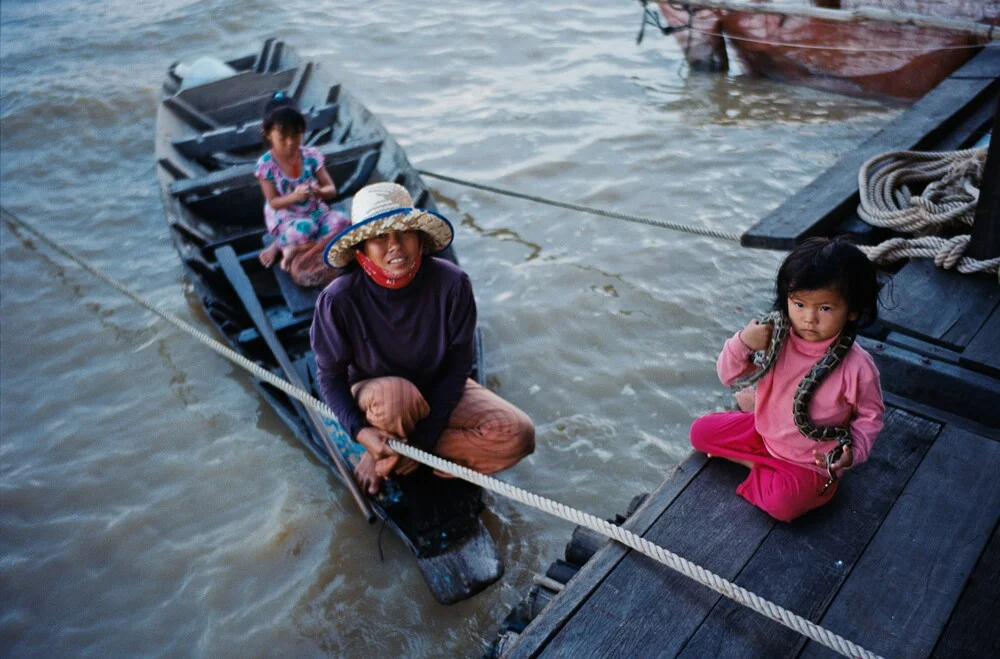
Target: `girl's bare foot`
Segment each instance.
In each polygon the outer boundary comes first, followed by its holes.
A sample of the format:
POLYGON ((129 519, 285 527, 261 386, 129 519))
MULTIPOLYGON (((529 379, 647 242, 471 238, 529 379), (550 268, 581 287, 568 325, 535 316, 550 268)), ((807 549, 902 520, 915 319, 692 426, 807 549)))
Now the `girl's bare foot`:
POLYGON ((359 486, 370 495, 376 495, 380 489, 383 479, 376 473, 375 462, 367 452, 362 457, 354 472, 355 479, 359 486))
POLYGON ((280 252, 280 247, 276 244, 272 244, 262 251, 259 255, 259 261, 265 268, 269 268, 273 265, 276 258, 280 252))
POLYGON ((302 244, 297 245, 292 245, 287 247, 282 250, 282 259, 280 265, 281 269, 286 271, 290 270, 292 258, 298 253, 307 249, 308 245, 302 244))

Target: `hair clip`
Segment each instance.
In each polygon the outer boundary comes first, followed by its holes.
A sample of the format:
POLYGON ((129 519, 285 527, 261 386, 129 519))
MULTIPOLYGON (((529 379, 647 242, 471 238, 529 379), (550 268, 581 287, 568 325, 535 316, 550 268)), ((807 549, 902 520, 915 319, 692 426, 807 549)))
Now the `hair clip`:
POLYGON ((279 100, 285 98, 285 92, 279 90, 274 93, 272 99, 275 100, 279 100))

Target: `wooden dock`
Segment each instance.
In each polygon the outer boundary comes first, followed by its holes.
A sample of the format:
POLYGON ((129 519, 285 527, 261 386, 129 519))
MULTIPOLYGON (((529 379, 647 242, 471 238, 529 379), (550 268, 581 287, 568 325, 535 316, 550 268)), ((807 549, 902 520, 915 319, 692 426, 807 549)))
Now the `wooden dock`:
MULTIPOLYGON (((1000 290, 996 275, 962 275, 937 269, 930 262, 912 261, 895 273, 891 306, 860 341, 873 356, 881 372, 887 405, 885 424, 868 462, 851 472, 830 504, 789 524, 776 522, 734 494, 747 469, 731 463, 692 453, 625 523, 624 527, 880 655, 888 657, 1000 657, 1000 626, 994 616, 1000 585, 1000 290)), ((765 657, 832 656, 833 652, 636 552, 609 541, 526 628, 505 657, 765 657)), ((745 245, 784 249, 809 236, 849 232, 874 241, 879 237, 857 225, 857 172, 860 164, 876 153, 902 149, 950 150, 969 146, 991 127, 1000 89, 1000 52, 987 49, 857 150, 747 232, 745 245)), ((982 189, 1000 192, 1000 180, 988 180, 982 189)), ((1000 213, 990 220, 1000 228, 1000 213)))

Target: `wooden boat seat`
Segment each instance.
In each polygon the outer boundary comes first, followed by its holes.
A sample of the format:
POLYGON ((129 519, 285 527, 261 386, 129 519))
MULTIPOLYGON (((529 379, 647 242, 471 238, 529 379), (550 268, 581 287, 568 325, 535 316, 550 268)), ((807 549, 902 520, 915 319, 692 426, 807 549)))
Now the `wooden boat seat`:
POLYGON ((254 71, 243 71, 227 78, 184 89, 164 100, 165 104, 187 122, 199 130, 213 130, 226 125, 249 121, 259 117, 265 102, 277 91, 287 89, 294 81, 301 88, 303 78, 296 66, 274 73, 258 73, 254 71))
MULTIPOLYGON (((253 174, 255 163, 249 163, 212 173, 202 177, 174 181, 169 186, 169 193, 175 197, 198 196, 230 188, 257 184, 253 174)), ((368 138, 344 144, 326 144, 319 148, 324 157, 328 171, 334 166, 340 165, 343 171, 343 165, 357 163, 370 151, 378 152, 382 144, 382 138, 368 138)), ((345 186, 337 185, 343 192, 345 186)), ((344 180, 347 176, 341 175, 340 180, 344 180)), ((335 183, 339 179, 334 177, 335 183)))
MULTIPOLYGON (((263 228, 263 211, 264 197, 259 185, 252 173, 252 165, 246 165, 248 171, 237 179, 220 182, 215 186, 208 187, 198 182, 213 175, 199 179, 186 179, 174 182, 178 184, 187 184, 195 189, 189 192, 182 191, 184 205, 198 217, 216 218, 216 224, 220 223, 219 218, 231 217, 243 224, 249 217, 258 217, 263 228)), ((369 148, 361 153, 354 152, 327 158, 326 169, 337 186, 339 200, 352 195, 370 178, 379 158, 379 151, 375 148, 369 148)))
MULTIPOLYGON (((216 129, 191 137, 174 140, 171 144, 184 156, 193 160, 209 156, 216 152, 234 151, 262 145, 261 126, 263 122, 259 119, 242 124, 216 129)), ((307 123, 306 132, 317 131, 330 126, 336 121, 339 107, 335 102, 321 107, 308 110, 304 113, 307 123)))
MULTIPOLYGON (((311 313, 315 307, 316 300, 321 290, 320 288, 305 288, 298 286, 287 272, 275 264, 271 269, 274 275, 282 295, 289 309, 293 315, 298 316, 304 313, 311 313)), ((263 245, 268 246, 275 240, 272 235, 265 233, 263 237, 263 245)))

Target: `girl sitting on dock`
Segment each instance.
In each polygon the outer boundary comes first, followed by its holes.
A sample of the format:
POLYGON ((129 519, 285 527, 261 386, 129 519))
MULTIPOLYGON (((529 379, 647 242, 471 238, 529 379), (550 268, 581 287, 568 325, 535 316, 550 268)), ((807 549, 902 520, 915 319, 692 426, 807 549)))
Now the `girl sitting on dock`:
POLYGON ((322 260, 322 251, 329 239, 350 224, 348 218, 330 208, 325 202, 334 198, 337 192, 335 185, 325 168, 323 156, 317 148, 301 146, 307 124, 295 101, 279 90, 265 106, 262 127, 263 137, 270 148, 257 162, 255 172, 266 200, 264 207, 265 224, 274 241, 258 256, 264 267, 271 267, 280 256, 280 267, 288 272, 294 281, 301 286, 318 286, 328 283, 337 273, 326 268, 322 260))
POLYGON ((717 413, 698 418, 691 427, 691 444, 696 449, 750 467, 750 476, 736 489, 738 494, 776 519, 787 522, 830 501, 837 488, 840 473, 865 461, 881 428, 884 409, 878 372, 870 355, 854 342, 857 328, 867 326, 876 320, 880 284, 875 267, 859 249, 845 241, 814 238, 802 242, 786 257, 777 274, 774 310, 763 322, 755 319, 728 340, 718 358, 717 369, 723 384, 741 386, 757 382, 756 391, 744 388, 736 396, 742 411, 717 413))
POLYGON ((352 225, 328 244, 325 258, 330 267, 348 270, 324 290, 317 300, 311 334, 320 391, 349 436, 367 449, 354 474, 360 486, 371 495, 379 491, 382 481, 394 474, 405 475, 417 469, 417 463, 392 451, 387 441, 394 438, 486 474, 508 468, 534 450, 534 425, 521 410, 469 378, 474 362, 474 337, 477 315, 470 278, 455 264, 433 256, 450 246, 453 236, 452 224, 436 213, 415 207, 405 187, 387 182, 367 185, 352 199, 352 225))

